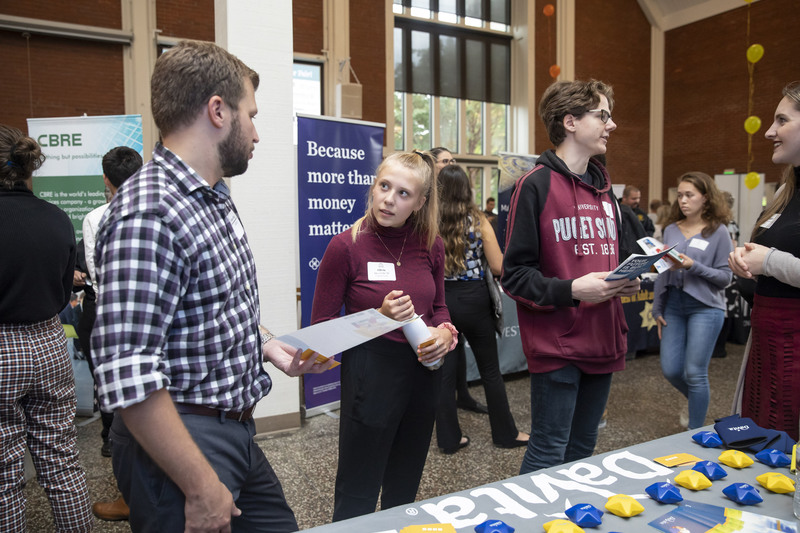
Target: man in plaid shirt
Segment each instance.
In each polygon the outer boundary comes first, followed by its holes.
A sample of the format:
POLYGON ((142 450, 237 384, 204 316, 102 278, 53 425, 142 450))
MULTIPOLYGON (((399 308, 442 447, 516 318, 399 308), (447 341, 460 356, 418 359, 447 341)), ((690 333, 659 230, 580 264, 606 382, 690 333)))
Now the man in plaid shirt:
POLYGON ((231 527, 246 530, 297 531, 297 524, 276 477, 261 449, 254 442, 253 407, 271 389, 271 381, 261 364, 266 359, 290 376, 327 370, 331 364, 300 360, 300 350, 277 340, 259 326, 259 299, 255 266, 243 226, 221 177, 245 173, 258 136, 253 121, 257 111, 254 94, 259 82, 258 75, 237 58, 212 43, 184 41, 158 58, 151 81, 153 115, 163 141, 155 146, 152 160, 120 188, 103 220, 97 236, 96 255, 100 288, 95 331, 92 338, 99 397, 105 407, 118 412, 111 430, 113 465, 121 492, 129 505, 132 531, 230 531, 231 527))

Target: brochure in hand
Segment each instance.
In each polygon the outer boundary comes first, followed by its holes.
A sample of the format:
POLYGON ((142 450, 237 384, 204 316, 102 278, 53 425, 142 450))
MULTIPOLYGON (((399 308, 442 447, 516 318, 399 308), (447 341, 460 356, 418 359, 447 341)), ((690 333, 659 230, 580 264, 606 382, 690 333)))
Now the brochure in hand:
POLYGON ((660 252, 650 255, 632 254, 624 261, 612 272, 604 279, 610 281, 625 279, 633 280, 642 274, 648 272, 653 265, 674 249, 674 246, 660 252))
MULTIPOLYGON (((321 363, 327 361, 331 356, 403 326, 407 322, 399 322, 384 316, 376 309, 368 309, 363 311, 316 324, 285 335, 280 335, 278 339, 295 347, 303 349, 302 359, 306 360, 316 352, 316 361, 321 363)), ((332 366, 338 366, 338 362, 332 366)))
MULTIPOLYGON (((652 237, 644 237, 636 241, 648 256, 661 252, 668 247, 652 237)), ((659 274, 671 268, 672 264, 675 263, 681 264, 682 260, 678 252, 674 250, 670 250, 665 258, 655 263, 656 270, 659 274)))

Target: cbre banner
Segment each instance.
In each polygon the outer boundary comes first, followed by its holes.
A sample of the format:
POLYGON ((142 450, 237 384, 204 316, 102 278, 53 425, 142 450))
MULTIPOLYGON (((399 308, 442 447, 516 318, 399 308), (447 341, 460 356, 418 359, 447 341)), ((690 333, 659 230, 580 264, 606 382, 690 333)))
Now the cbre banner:
MULTIPOLYGON (((300 285, 301 289, 301 327, 310 325, 311 310, 319 265, 329 242, 333 236, 349 229, 365 212, 367 192, 374 179, 375 170, 382 160, 384 124, 297 114, 298 137, 297 150, 300 285)), ((338 402, 340 395, 340 366, 322 374, 304 376, 304 389, 306 417, 326 410, 324 406, 338 402)))
POLYGON ((39 143, 47 160, 36 173, 33 182, 33 191, 37 196, 58 206, 68 214, 74 226, 77 240, 82 237, 82 224, 84 216, 98 206, 106 203, 105 188, 102 178, 103 173, 101 164, 103 155, 109 150, 117 146, 129 146, 143 155, 142 120, 141 115, 114 115, 53 118, 32 118, 27 120, 29 135, 39 143))

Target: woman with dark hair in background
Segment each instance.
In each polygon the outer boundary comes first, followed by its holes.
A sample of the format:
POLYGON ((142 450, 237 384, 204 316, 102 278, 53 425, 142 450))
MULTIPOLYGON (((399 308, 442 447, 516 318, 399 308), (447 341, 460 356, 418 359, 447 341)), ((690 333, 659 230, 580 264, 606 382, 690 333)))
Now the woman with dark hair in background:
POLYGON ((40 484, 49 499, 57 532, 85 532, 93 527, 85 476, 78 459, 75 424, 76 400, 73 371, 67 348, 65 333, 57 314, 70 302, 76 256, 76 243, 71 221, 61 209, 35 196, 32 191, 32 173, 41 166, 45 158, 36 142, 15 128, 0 125, 0 246, 6 252, 0 264, 0 449, 2 453, 0 472, 0 531, 25 531, 24 458, 26 444, 30 451, 40 484))
POLYGON ((756 222, 750 241, 730 254, 729 264, 735 275, 750 279, 756 278, 755 296, 751 316, 751 336, 748 342, 734 405, 735 413, 741 405, 741 415, 750 418, 764 428, 786 431, 794 440, 798 440, 798 419, 800 412, 800 192, 796 184, 800 174, 800 80, 785 86, 775 113, 775 119, 765 136, 774 146, 772 161, 777 164, 788 164, 780 189, 756 222))
POLYGON ((444 359, 441 394, 436 419, 438 446, 448 455, 469 444, 469 438, 462 435, 458 422, 455 392, 458 361, 464 357, 465 337, 470 343, 485 390, 493 442, 502 449, 527 446, 528 435, 518 431, 509 407, 505 386, 499 366, 492 305, 487 285, 486 276, 499 275, 502 267, 502 254, 495 235, 488 220, 474 203, 470 179, 459 165, 448 165, 440 170, 438 177, 441 212, 439 231, 445 245, 445 294, 452 321, 460 333, 456 350, 444 359), (491 272, 485 271, 482 265, 485 256, 491 272))
MULTIPOLYGON (((467 380, 467 367, 465 355, 463 352, 458 356, 458 362, 456 372, 456 399, 457 407, 463 409, 482 414, 488 414, 488 408, 473 398, 469 391, 467 380)), ((449 149, 444 147, 435 147, 430 150, 435 159, 435 174, 438 174, 441 170, 449 165, 456 165, 456 160, 449 149)), ((456 358, 455 353, 449 357, 456 358)))
POLYGON ((663 242, 669 246, 675 245, 682 261, 657 277, 652 313, 658 324, 658 333, 661 340, 661 365, 663 374, 672 385, 688 399, 688 419, 681 412, 681 424, 693 430, 704 425, 710 397, 708 366, 724 320, 726 301, 724 290, 733 277, 726 261, 733 246, 726 226, 731 217, 727 203, 711 177, 701 172, 688 172, 678 179, 678 198, 671 208, 670 216, 663 231, 663 242))

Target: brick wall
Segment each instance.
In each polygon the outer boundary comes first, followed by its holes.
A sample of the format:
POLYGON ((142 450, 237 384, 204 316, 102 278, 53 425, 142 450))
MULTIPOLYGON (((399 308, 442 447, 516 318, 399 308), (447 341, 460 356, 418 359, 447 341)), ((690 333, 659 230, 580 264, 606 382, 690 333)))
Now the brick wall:
POLYGON ((387 121, 386 112, 386 60, 385 3, 373 0, 350 0, 350 45, 351 63, 362 85, 362 120, 384 123, 387 121))
MULTIPOLYGON (((123 45, 70 39, 32 34, 30 38, 30 73, 28 65, 28 46, 20 32, 0 31, 0 49, 3 55, 4 80, 0 86, 0 122, 27 131, 26 118, 120 114, 125 112, 124 98, 123 45)), ((0 13, 17 16, 34 17, 63 22, 117 28, 121 28, 121 10, 119 0, 96 0, 62 1, 31 0, 23 2, 4 2, 0 8, 0 13)), ((157 24, 164 35, 210 40, 214 40, 214 23, 213 0, 157 0, 157 24)))
MULTIPOLYGON (((615 105, 612 113, 618 128, 611 134, 607 154, 609 172, 614 183, 634 184, 642 190, 644 200, 648 198, 650 58, 650 26, 640 9, 627 0, 607 0, 602 2, 576 1, 575 80, 598 79, 610 84, 614 90, 615 105)), ((537 108, 530 111, 535 126, 536 150, 538 154, 553 147, 538 114, 538 103, 545 90, 554 80, 549 73, 550 66, 556 63, 557 22, 558 12, 547 18, 543 13, 544 6, 552 2, 548 0, 536 0, 536 80, 535 84, 537 108)))
POLYGON ((5 1, 0 6, 0 13, 21 17, 36 18, 52 21, 120 29, 121 25, 121 13, 120 0, 25 0, 23 1, 5 1))
POLYGON ((156 24, 164 36, 210 41, 214 41, 215 37, 214 0, 156 0, 156 24))
POLYGON ((322 50, 324 46, 323 39, 323 7, 322 0, 293 0, 292 6, 293 16, 293 46, 294 52, 317 55, 322 54, 322 50))
POLYGON ((755 65, 754 74, 755 85, 753 114, 761 118, 762 128, 752 137, 753 157, 751 170, 766 173, 766 181, 778 181, 782 169, 771 163, 772 145, 764 139, 764 134, 771 124, 775 109, 781 98, 781 89, 789 81, 800 79, 800 62, 796 56, 800 46, 800 35, 797 31, 800 17, 797 0, 771 0, 752 3, 735 10, 666 32, 664 167, 664 198, 668 187, 675 186, 677 178, 686 171, 699 170, 712 175, 730 167, 741 173, 747 171, 748 137, 742 124, 748 115, 747 13, 750 9, 750 43, 761 43, 765 50, 764 57, 755 65))
POLYGON ((617 129, 611 133, 607 149, 607 165, 613 183, 637 186, 642 192, 642 205, 646 206, 650 199, 648 188, 649 169, 650 73, 650 24, 636 3, 626 0, 606 0, 602 2, 580 0, 576 2, 575 77, 580 80, 597 79, 608 83, 613 87, 615 104, 612 113, 617 129))
POLYGON ((529 111, 529 124, 533 124, 535 139, 535 153, 539 154, 548 149, 552 148, 552 144, 549 139, 546 130, 538 113, 538 104, 544 91, 556 80, 549 75, 550 66, 556 64, 557 50, 557 22, 558 12, 549 17, 544 16, 543 11, 544 6, 551 4, 555 6, 556 2, 552 0, 535 0, 535 42, 534 58, 536 67, 534 86, 535 93, 534 108, 529 111))
POLYGON ((0 48, 3 52, 3 68, 5 72, 0 93, 0 122, 27 131, 26 118, 95 115, 124 114, 124 98, 122 52, 122 45, 90 42, 33 34, 30 39, 30 75, 28 69, 28 53, 26 40, 18 32, 0 31, 0 48))

